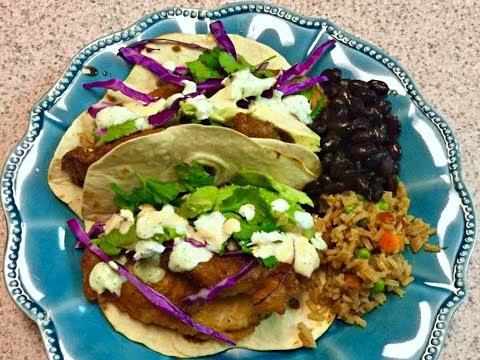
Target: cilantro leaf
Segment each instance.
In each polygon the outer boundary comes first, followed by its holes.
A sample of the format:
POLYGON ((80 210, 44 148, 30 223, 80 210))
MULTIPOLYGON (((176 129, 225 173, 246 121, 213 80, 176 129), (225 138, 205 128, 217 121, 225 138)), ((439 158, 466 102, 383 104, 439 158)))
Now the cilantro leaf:
POLYGON ((119 185, 115 183, 111 183, 111 188, 114 192, 115 193, 114 202, 116 206, 120 209, 127 209, 133 212, 136 208, 136 203, 127 193, 123 191, 119 185))
POLYGON ((133 225, 126 234, 121 234, 119 230, 115 229, 111 231, 107 234, 104 234, 97 238, 92 240, 92 244, 93 243, 101 248, 107 255, 114 256, 119 254, 123 248, 136 242, 137 241, 136 232, 136 227, 133 225))
POLYGON ((274 256, 270 256, 266 258, 258 258, 262 264, 266 267, 271 268, 277 265, 278 263, 278 261, 276 257, 274 256))
POLYGON ((222 52, 221 54, 220 52, 218 59, 220 64, 225 71, 229 74, 251 67, 251 65, 243 59, 245 61, 241 61, 241 59, 239 56, 239 61, 235 60, 235 58, 230 54, 226 52, 222 52))
POLYGON ((133 189, 130 194, 128 194, 122 190, 118 184, 112 183, 111 188, 115 193, 114 202, 117 207, 121 209, 127 209, 133 212, 138 209, 139 206, 145 203, 151 204, 156 207, 173 202, 184 189, 177 183, 165 183, 152 179, 144 179, 140 174, 139 176, 142 186, 133 189))
POLYGON ((214 68, 212 68, 207 65, 199 59, 186 63, 187 68, 192 75, 195 82, 202 82, 214 78, 220 78, 222 77, 219 71, 214 68))
POLYGON ((177 164, 174 168, 181 182, 184 183, 188 190, 192 191, 200 187, 207 186, 211 186, 215 184, 215 178, 206 171, 203 165, 196 161, 192 161, 190 165, 186 163, 177 164))
POLYGON ((204 51, 199 57, 199 60, 203 63, 210 68, 216 69, 220 69, 219 55, 224 52, 220 47, 216 46, 211 50, 204 51))
POLYGON ((107 131, 105 135, 100 136, 98 142, 97 140, 96 146, 100 146, 104 144, 131 134, 138 131, 138 130, 135 124, 135 120, 130 120, 121 124, 112 126, 105 131, 107 131))
POLYGON ((247 204, 251 204, 255 206, 255 218, 257 221, 265 219, 270 213, 268 204, 265 201, 261 196, 258 188, 248 187, 241 187, 234 190, 232 195, 223 201, 220 207, 220 211, 229 211, 238 212, 239 208, 243 205, 247 204))

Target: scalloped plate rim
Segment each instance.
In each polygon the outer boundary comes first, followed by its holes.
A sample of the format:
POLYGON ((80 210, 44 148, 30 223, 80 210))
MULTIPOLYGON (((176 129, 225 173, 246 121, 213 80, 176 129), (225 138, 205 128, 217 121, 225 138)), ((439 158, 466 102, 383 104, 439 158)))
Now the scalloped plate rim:
MULTIPOLYGON (((7 202, 6 188, 14 193, 14 186, 18 169, 24 158, 28 155, 31 145, 35 143, 40 133, 43 129, 43 119, 36 134, 29 139, 29 135, 35 128, 33 118, 42 112, 47 111, 55 102, 57 98, 61 97, 72 84, 72 80, 57 94, 53 94, 73 67, 80 67, 101 48, 93 52, 89 49, 103 40, 112 39, 117 35, 121 38, 113 43, 129 41, 150 27, 165 19, 176 16, 184 15, 185 11, 196 12, 196 18, 207 19, 217 19, 227 15, 241 14, 245 12, 252 12, 269 14, 296 25, 311 28, 332 28, 328 33, 343 44, 349 46, 362 53, 359 48, 355 48, 342 40, 346 37, 362 45, 362 49, 367 47, 391 62, 395 65, 390 67, 384 62, 365 52, 364 54, 371 57, 380 64, 388 68, 402 83, 408 95, 417 107, 436 128, 445 141, 444 131, 449 129, 457 159, 455 162, 456 168, 452 170, 449 162, 448 171, 451 178, 453 170, 457 172, 457 180, 453 180, 455 190, 461 199, 469 201, 472 226, 468 229, 472 230, 470 246, 464 259, 464 269, 461 277, 454 277, 463 280, 463 286, 459 287, 465 292, 449 309, 443 321, 446 325, 444 331, 447 336, 453 315, 465 301, 469 293, 467 277, 469 262, 474 250, 477 237, 476 225, 477 215, 472 196, 463 177, 460 148, 453 129, 448 123, 445 115, 434 108, 429 101, 423 97, 409 71, 404 68, 396 58, 377 46, 345 31, 328 19, 305 16, 279 5, 264 2, 250 1, 243 1, 224 5, 211 9, 205 9, 186 7, 168 7, 147 14, 126 27, 98 38, 83 46, 72 58, 65 70, 51 88, 45 92, 29 111, 29 120, 28 127, 21 139, 13 146, 10 152, 6 157, 2 170, 2 189, 1 196, 4 214, 7 226, 6 230, 7 238, 5 249, 3 269, 7 292, 14 303, 38 326, 48 358, 55 359, 55 355, 59 354, 63 355, 60 348, 58 353, 52 351, 53 345, 48 340, 52 339, 61 348, 53 321, 49 319, 49 314, 37 303, 29 298, 28 291, 23 285, 20 278, 18 287, 24 292, 27 298, 44 316, 40 317, 34 313, 16 298, 8 284, 9 280, 7 273, 11 271, 7 265, 17 260, 6 259, 10 248, 13 244, 13 225, 5 207, 13 205, 16 213, 21 215, 16 206, 14 201, 7 202), (159 17, 148 26, 143 28, 140 24, 156 16, 159 17), (18 156, 19 161, 15 164, 11 161, 18 149, 24 153, 18 156), (407 78, 411 89, 407 89, 398 73, 404 73, 403 78, 407 78), (80 63, 74 64, 87 50, 91 52, 80 63), (136 32, 132 35, 128 35, 127 39, 123 39, 121 35, 132 30, 136 32), (222 15, 221 10, 233 8, 233 11, 222 15), (10 164, 17 165, 13 171, 7 170, 10 164), (416 99, 409 92, 414 91, 420 100, 416 99), (22 148, 21 144, 27 143, 31 144, 26 148, 22 148), (465 195, 459 195, 458 184, 465 195), (12 183, 8 186, 3 186, 4 181, 12 183), (445 124, 442 130, 438 124, 445 124), (161 17, 160 13, 166 13, 165 17, 161 17), (312 22, 311 26, 305 26, 308 22, 312 22), (428 112, 433 112, 434 116, 429 116, 428 112), (400 69, 396 73, 393 67, 400 69), (318 22, 320 26, 312 26, 318 22), (432 121, 435 117, 439 122, 432 121), (269 10, 277 9, 275 13, 269 10), (141 30, 134 30, 137 26, 141 30), (44 102, 49 105, 43 107, 44 102), (180 11, 180 15, 174 13, 180 11), (419 102, 424 103, 420 107, 419 102), (285 15, 289 15, 288 20, 285 15), (299 23, 304 20, 304 24, 299 23)), ((436 349, 435 353, 427 353, 428 344, 423 356, 432 355, 437 360, 445 343, 446 336, 442 336, 443 340, 437 345, 429 344, 436 349)), ((435 316, 438 323, 438 317, 447 302, 451 301, 453 292, 444 302, 435 316)), ((462 200, 463 220, 467 223, 465 205, 462 200)), ((461 245, 465 242, 467 227, 465 223, 461 245)), ((77 69, 71 79, 75 78, 82 70, 77 69)), ((433 339, 434 325, 430 332, 430 340, 433 339)), ((17 246, 21 246, 23 238, 20 236, 17 246)), ((455 257, 455 264, 461 250, 461 246, 455 257)), ((21 216, 17 216, 19 223, 21 224, 21 216)))

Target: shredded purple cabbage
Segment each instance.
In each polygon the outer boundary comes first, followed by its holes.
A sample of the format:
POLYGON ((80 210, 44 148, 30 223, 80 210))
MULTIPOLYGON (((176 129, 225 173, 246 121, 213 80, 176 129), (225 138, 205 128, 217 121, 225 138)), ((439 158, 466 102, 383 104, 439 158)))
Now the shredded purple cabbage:
MULTIPOLYGON (((150 43, 170 43, 180 45, 189 48, 199 50, 208 50, 208 48, 202 46, 194 43, 189 43, 175 40, 171 39, 159 38, 155 38, 153 39, 147 39, 136 42, 129 45, 127 47, 139 52, 143 50, 149 42, 150 43)), ((158 49, 151 48, 151 51, 156 50, 158 49)))
POLYGON ((214 93, 218 91, 225 86, 222 83, 223 79, 208 79, 202 82, 198 83, 197 84, 197 90, 196 94, 198 95, 204 92, 207 92, 214 93))
POLYGON ((305 89, 313 86, 316 84, 323 82, 328 81, 328 78, 325 76, 319 75, 321 76, 317 76, 310 78, 306 79, 305 81, 294 83, 287 83, 282 85, 277 88, 278 91, 282 92, 285 96, 288 95, 299 92, 305 89))
POLYGON ((174 71, 174 74, 181 76, 185 78, 185 77, 187 74, 188 68, 185 66, 177 66, 174 71))
POLYGON ((252 259, 248 264, 237 273, 224 279, 215 285, 209 288, 202 288, 198 293, 185 297, 181 302, 186 305, 191 305, 197 302, 202 300, 207 302, 212 300, 224 289, 233 287, 240 279, 251 271, 256 264, 256 260, 252 259))
POLYGON ((114 106, 115 105, 105 102, 100 102, 90 106, 87 110, 89 114, 92 118, 96 118, 97 114, 102 110, 106 108, 114 106))
MULTIPOLYGON (((102 222, 96 222, 96 223, 92 225, 92 226, 87 234, 88 238, 98 238, 99 235, 103 234, 105 230, 104 228, 106 223, 102 222)), ((85 247, 85 245, 79 240, 78 240, 75 246, 75 248, 80 249, 85 247)))
POLYGON ((133 64, 139 65, 149 70, 153 73, 160 79, 164 81, 178 85, 184 87, 184 85, 182 77, 174 74, 167 69, 157 61, 142 54, 138 51, 133 48, 125 47, 119 48, 119 55, 126 61, 133 64))
POLYGON ((196 239, 188 237, 187 238, 186 236, 185 241, 198 248, 202 248, 206 247, 206 243, 200 241, 196 239))
POLYGON ((292 79, 306 75, 320 58, 323 55, 328 51, 332 49, 336 44, 335 40, 331 39, 325 42, 312 52, 305 62, 298 64, 293 65, 292 67, 282 72, 278 79, 276 85, 276 89, 292 79))
POLYGON ((161 127, 167 124, 174 118, 176 114, 179 109, 179 106, 175 107, 174 107, 172 103, 172 107, 167 109, 164 109, 157 113, 148 117, 148 121, 150 125, 152 125, 154 129, 155 128, 161 127))
POLYGON ((109 89, 114 91, 118 91, 127 96, 133 99, 141 101, 145 103, 149 103, 157 100, 155 98, 147 94, 138 91, 131 88, 124 84, 121 80, 117 79, 111 79, 104 81, 99 81, 83 84, 83 89, 100 88, 109 89))
MULTIPOLYGON (((139 280, 136 276, 131 273, 121 264, 114 262, 114 268, 117 268, 118 273, 129 281, 153 304, 160 310, 166 314, 173 316, 201 333, 215 338, 231 346, 235 346, 235 344, 232 340, 220 333, 204 325, 194 321, 190 316, 182 311, 173 304, 168 298, 154 290, 139 280)), ((98 247, 91 243, 90 239, 86 233, 83 230, 79 222, 75 219, 69 219, 67 224, 80 242, 81 242, 104 262, 111 265, 113 260, 98 247)))
POLYGON ((213 35, 215 36, 217 45, 223 50, 229 53, 237 60, 237 54, 233 43, 229 37, 224 26, 221 21, 217 21, 210 24, 210 29, 213 35))

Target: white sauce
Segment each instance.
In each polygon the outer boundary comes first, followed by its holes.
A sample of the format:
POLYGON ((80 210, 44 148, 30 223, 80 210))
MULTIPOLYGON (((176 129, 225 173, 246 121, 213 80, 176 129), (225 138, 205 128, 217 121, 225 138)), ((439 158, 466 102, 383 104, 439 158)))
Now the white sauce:
POLYGON ((280 109, 291 114, 295 116, 302 122, 308 125, 308 124, 312 123, 311 114, 311 109, 308 100, 305 96, 301 95, 291 95, 283 97, 283 93, 277 90, 273 90, 273 97, 270 99, 259 97, 256 98, 255 102, 265 104, 270 107, 280 109))
POLYGON ((318 268, 320 264, 320 260, 317 252, 314 246, 310 243, 308 239, 300 235, 292 234, 294 240, 295 248, 295 254, 294 271, 306 277, 310 277, 314 270, 318 268))
POLYGON ((193 93, 195 93, 197 90, 197 86, 195 82, 187 80, 182 81, 182 82, 185 86, 182 92, 183 95, 187 95, 193 93))
POLYGON ((187 104, 191 105, 195 108, 195 112, 194 116, 199 120, 203 120, 207 119, 212 115, 213 111, 213 105, 211 101, 204 96, 206 95, 198 95, 198 96, 191 98, 186 99, 184 102, 187 104))
POLYGON ((310 104, 308 100, 305 96, 301 95, 290 95, 283 98, 282 101, 288 112, 298 117, 299 120, 305 124, 310 124, 313 122, 311 116, 311 109, 310 104))
POLYGON ((96 118, 97 128, 102 128, 106 129, 115 125, 119 125, 131 120, 137 119, 139 116, 135 113, 124 107, 120 106, 114 106, 108 107, 103 109, 98 112, 96 118))
POLYGON ((310 277, 313 271, 319 267, 320 263, 319 257, 315 248, 306 237, 292 233, 282 233, 276 231, 268 233, 262 232, 253 232, 250 246, 255 257, 267 258, 274 255, 278 261, 282 263, 287 263, 291 264, 294 260, 294 271, 306 277, 310 277))
POLYGON ((274 255, 278 261, 284 263, 292 263, 294 252, 292 239, 289 233, 281 233, 277 231, 269 232, 265 232, 255 232, 252 234, 251 243, 252 251, 255 257, 267 258, 274 255))
POLYGON ((176 229, 177 233, 186 234, 187 232, 188 221, 184 218, 175 213, 173 206, 169 205, 164 206, 161 211, 156 211, 151 205, 142 205, 140 208, 141 210, 137 217, 137 221, 136 234, 139 239, 151 239, 155 234, 164 234, 164 227, 171 227, 176 229))
POLYGON ((245 204, 240 207, 238 213, 248 221, 251 221, 255 216, 255 206, 251 204, 245 204))
POLYGON ((273 211, 276 211, 282 213, 288 210, 290 207, 289 203, 285 200, 281 198, 280 198, 271 202, 271 207, 273 211))
POLYGON ((328 246, 324 240, 321 232, 316 232, 313 238, 310 239, 310 241, 315 248, 319 250, 325 250, 329 247, 328 246))
POLYGON ((213 253, 211 252, 205 247, 202 248, 196 247, 188 242, 179 239, 175 239, 173 249, 171 253, 169 258, 169 262, 168 266, 171 271, 178 272, 192 271, 199 263, 207 262, 213 257, 213 253))
POLYGON ((135 253, 133 257, 135 261, 136 260, 148 258, 157 255, 164 253, 165 247, 156 241, 150 240, 144 241, 146 240, 139 240, 135 245, 135 253))
POLYGON ((139 130, 144 130, 152 128, 152 127, 146 118, 142 117, 140 117, 135 120, 135 127, 139 130))
MULTIPOLYGON (((198 219, 194 221, 194 225, 196 230, 196 233, 194 237, 204 241, 207 243, 209 248, 213 251, 220 251, 225 241, 231 236, 235 229, 230 228, 230 225, 226 230, 223 226, 227 224, 226 219, 222 213, 216 211, 210 213, 201 215, 198 219), (229 230, 231 231, 224 231, 229 230)), ((239 224, 235 228, 239 228, 239 224)), ((234 224, 231 221, 230 224, 234 224)))
POLYGON ((249 69, 245 69, 232 74, 231 78, 227 78, 222 82, 226 87, 230 87, 231 91, 231 100, 236 102, 236 101, 252 96, 260 96, 264 91, 269 89, 273 87, 277 80, 275 77, 262 79, 258 78, 251 73, 249 69))
MULTIPOLYGON (((107 263, 103 262, 96 264, 90 273, 89 278, 89 284, 91 288, 99 294, 103 293, 106 290, 118 296, 120 296, 122 285, 127 281, 124 277, 120 275, 107 263)), ((117 268, 119 267, 116 264, 113 265, 117 268)))
POLYGON ((294 217, 295 221, 301 228, 305 229, 309 229, 313 228, 314 224, 314 223, 312 215, 306 212, 302 211, 295 211, 294 213, 294 217))
POLYGON ((147 259, 142 259, 135 262, 133 269, 133 273, 138 277, 144 282, 150 284, 156 283, 162 280, 167 271, 160 267, 159 263, 160 259, 159 255, 155 255, 147 259))

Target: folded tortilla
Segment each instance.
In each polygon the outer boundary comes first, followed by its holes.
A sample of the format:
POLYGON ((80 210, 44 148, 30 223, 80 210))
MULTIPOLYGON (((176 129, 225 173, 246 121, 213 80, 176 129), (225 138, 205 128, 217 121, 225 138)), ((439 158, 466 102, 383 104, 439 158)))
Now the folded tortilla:
MULTIPOLYGON (((95 130, 95 121, 86 111, 75 119, 62 138, 55 152, 50 165, 48 175, 48 180, 50 187, 56 196, 70 207, 77 215, 81 217, 82 197, 83 189, 72 182, 69 175, 61 169, 61 159, 69 151, 78 146, 92 147, 96 144, 92 135, 95 130)), ((276 69, 285 69, 290 67, 286 59, 270 47, 255 41, 236 35, 230 34, 229 36, 232 40, 238 53, 243 55, 251 64, 257 64, 269 57, 276 56, 269 61, 269 68, 276 69)), ((315 154, 302 146, 270 139, 251 139, 255 142, 283 156, 304 164, 305 172, 312 175, 311 180, 320 173, 320 163, 315 154)), ((183 65, 187 62, 198 58, 201 51, 180 46, 180 51, 174 51, 175 44, 169 43, 152 43, 150 46, 161 50, 143 53, 161 63, 172 61, 177 65, 183 65)), ((136 64, 125 81, 125 84, 141 92, 148 93, 158 88, 158 78, 148 70, 136 64)), ((159 111, 160 102, 155 102, 144 106, 118 92, 108 90, 102 100, 114 104, 124 106, 143 116, 153 115, 159 111)), ((171 39, 200 45, 212 49, 216 44, 213 35, 197 35, 176 33, 163 35, 161 39, 171 39)), ((305 126, 292 116, 291 121, 297 126, 305 126)), ((297 182, 297 187, 305 185, 304 181, 297 182)), ((229 139, 229 128, 223 128, 229 139)), ((223 135, 217 131, 218 139, 222 139, 223 135)), ((191 150, 195 151, 195 141, 191 145, 191 150)), ((260 151, 258 147, 251 147, 255 151, 260 151)), ((185 125, 176 125, 180 127, 185 125)))

